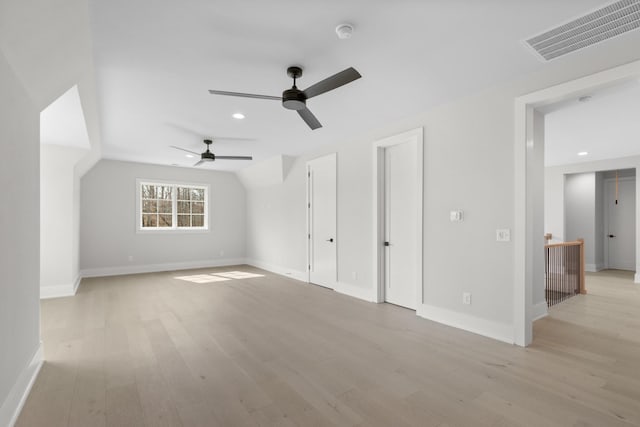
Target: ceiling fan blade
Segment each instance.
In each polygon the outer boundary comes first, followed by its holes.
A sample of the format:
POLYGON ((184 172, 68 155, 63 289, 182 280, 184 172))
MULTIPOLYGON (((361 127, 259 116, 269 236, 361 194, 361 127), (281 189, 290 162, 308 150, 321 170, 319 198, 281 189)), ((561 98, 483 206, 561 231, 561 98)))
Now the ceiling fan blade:
POLYGON ((298 110, 297 111, 300 116, 312 130, 314 130, 323 126, 321 124, 318 120, 309 109, 305 108, 304 109, 298 110))
POLYGON ((252 160, 252 156, 220 156, 216 155, 216 159, 233 160, 252 160))
POLYGON ((203 163, 205 162, 202 160, 198 161, 195 165, 194 163, 193 167, 198 166, 203 163))
POLYGON ((332 90, 342 86, 362 77, 359 72, 353 68, 350 67, 307 88, 304 92, 307 98, 308 99, 332 90))
POLYGON ((220 95, 231 96, 251 98, 262 99, 273 100, 277 100, 281 101, 282 97, 254 94, 243 93, 233 92, 214 90, 209 90, 209 93, 215 95, 220 95))
POLYGON ((188 150, 180 147, 174 146, 169 146, 172 148, 187 152, 195 155, 199 155, 201 154, 190 150, 188 150))
POLYGON ((217 141, 230 141, 247 142, 256 141, 256 138, 233 137, 228 137, 223 136, 219 137, 213 137, 214 143, 217 141))

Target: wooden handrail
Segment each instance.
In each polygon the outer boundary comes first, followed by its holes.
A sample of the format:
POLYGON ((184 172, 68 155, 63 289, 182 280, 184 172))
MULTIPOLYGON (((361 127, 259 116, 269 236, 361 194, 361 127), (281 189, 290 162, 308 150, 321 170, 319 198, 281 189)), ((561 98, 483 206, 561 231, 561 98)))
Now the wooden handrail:
POLYGON ((571 246, 575 246, 579 245, 584 244, 584 240, 582 239, 578 239, 577 241, 569 242, 565 242, 549 244, 545 245, 545 248, 554 247, 571 246))

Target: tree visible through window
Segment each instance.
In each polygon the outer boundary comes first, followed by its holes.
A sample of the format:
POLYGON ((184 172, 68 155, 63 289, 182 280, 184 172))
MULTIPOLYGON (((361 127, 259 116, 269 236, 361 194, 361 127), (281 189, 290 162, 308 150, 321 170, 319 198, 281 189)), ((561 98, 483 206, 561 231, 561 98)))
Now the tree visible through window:
POLYGON ((205 196, 205 192, 203 188, 177 187, 177 201, 178 227, 204 227, 205 196))
POLYGON ((207 229, 207 188, 202 186, 140 182, 140 228, 145 229, 207 229))

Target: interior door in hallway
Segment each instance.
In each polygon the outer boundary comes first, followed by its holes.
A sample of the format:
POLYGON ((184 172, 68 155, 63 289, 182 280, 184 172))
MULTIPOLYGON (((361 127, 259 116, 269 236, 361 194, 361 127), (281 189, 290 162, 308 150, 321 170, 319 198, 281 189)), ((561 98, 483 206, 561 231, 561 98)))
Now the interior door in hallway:
POLYGON ((334 289, 337 278, 336 220, 337 210, 337 201, 336 153, 333 153, 307 162, 308 186, 308 238, 309 242, 308 253, 309 282, 334 289))
POLYGON ((385 278, 385 301, 412 309, 416 309, 417 274, 416 253, 419 239, 418 224, 418 203, 417 199, 418 169, 415 146, 416 142, 409 141, 384 148, 384 196, 385 278))
POLYGON ((636 265, 635 256, 636 222, 635 218, 636 214, 636 185, 635 178, 626 178, 618 180, 617 203, 616 205, 616 179, 606 180, 607 226, 606 239, 608 243, 608 267, 613 269, 628 270, 635 270, 636 265))

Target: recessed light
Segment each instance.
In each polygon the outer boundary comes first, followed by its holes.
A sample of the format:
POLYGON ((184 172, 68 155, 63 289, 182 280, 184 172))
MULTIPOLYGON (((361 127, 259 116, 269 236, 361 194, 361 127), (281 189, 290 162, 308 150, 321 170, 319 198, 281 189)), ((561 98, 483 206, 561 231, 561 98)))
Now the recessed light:
POLYGON ((579 155, 577 156, 585 156, 589 154, 588 152, 584 151, 576 153, 579 155))
POLYGON ((188 158, 193 158, 194 156, 195 155, 187 154, 184 156, 188 158))
POLYGON ((245 118, 245 115, 241 113, 236 113, 232 114, 232 116, 235 120, 236 119, 240 120, 245 118))

